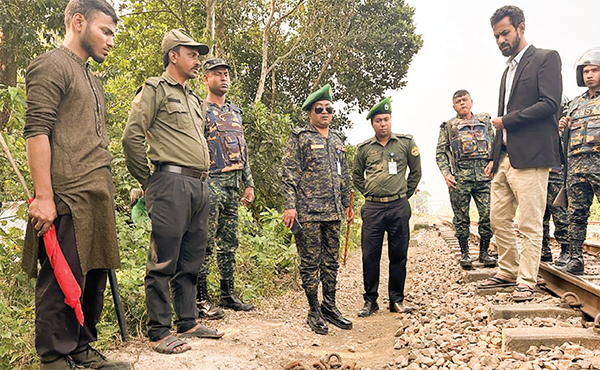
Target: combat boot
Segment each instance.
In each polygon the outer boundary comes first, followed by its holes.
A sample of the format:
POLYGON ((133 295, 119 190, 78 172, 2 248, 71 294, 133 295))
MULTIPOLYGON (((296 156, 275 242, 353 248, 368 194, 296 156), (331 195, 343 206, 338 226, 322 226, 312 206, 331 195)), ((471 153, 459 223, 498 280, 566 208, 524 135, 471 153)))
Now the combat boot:
POLYGON ((479 262, 483 263, 485 267, 491 267, 496 266, 497 262, 497 259, 489 254, 489 248, 490 240, 486 239, 480 239, 480 241, 479 262))
POLYGON ((545 238, 543 239, 542 245, 540 261, 543 262, 552 262, 552 254, 549 245, 549 240, 545 238))
POLYGON ((305 289, 305 292, 308 300, 309 306, 309 310, 307 319, 307 323, 314 332, 318 334, 325 335, 328 333, 328 327, 326 322, 322 315, 319 305, 318 297, 318 293, 317 289, 309 291, 305 289))
POLYGON ((564 266, 568 263, 570 256, 569 249, 569 245, 567 244, 561 244, 561 251, 559 257, 555 260, 554 261, 554 265, 559 267, 564 266))
POLYGON ((221 304, 223 307, 232 309, 236 311, 251 311, 256 307, 252 304, 247 304, 242 301, 236 293, 234 289, 234 283, 233 279, 221 279, 221 304))
POLYGON ((471 269, 472 267, 472 261, 469 252, 468 240, 459 240, 459 243, 461 251, 461 257, 460 264, 463 269, 471 269))
POLYGON ((217 306, 213 304, 208 294, 206 276, 202 277, 199 277, 197 287, 197 305, 199 312, 199 317, 208 319, 213 320, 222 319, 225 315, 224 310, 217 306))
POLYGON ((567 273, 575 275, 583 275, 584 271, 583 248, 584 247, 580 244, 576 245, 570 245, 570 256, 567 264, 563 266, 558 268, 560 270, 567 273))
POLYGON ((330 284, 323 284, 323 301, 321 305, 321 312, 323 317, 330 323, 342 329, 347 330, 352 329, 352 322, 344 317, 340 312, 336 306, 335 299, 336 291, 335 286, 330 286, 330 284))

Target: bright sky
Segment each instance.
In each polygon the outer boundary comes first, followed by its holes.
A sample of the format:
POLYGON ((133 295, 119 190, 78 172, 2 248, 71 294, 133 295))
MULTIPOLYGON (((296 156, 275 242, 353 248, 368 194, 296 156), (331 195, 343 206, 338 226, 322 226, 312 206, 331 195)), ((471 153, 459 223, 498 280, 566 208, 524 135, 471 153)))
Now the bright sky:
MULTIPOLYGON (((525 12, 525 37, 527 42, 537 47, 558 50, 562 60, 563 90, 570 100, 586 90, 576 85, 574 65, 576 59, 587 49, 600 45, 600 1, 584 0, 523 0, 511 2, 492 0, 481 1, 469 0, 406 0, 415 10, 415 22, 424 42, 422 48, 412 61, 407 78, 407 86, 404 90, 388 92, 392 99, 393 132, 413 134, 422 156, 423 177, 418 188, 431 192, 433 199, 448 199, 447 188, 435 161, 435 152, 440 124, 454 116, 451 97, 457 89, 466 89, 472 94, 474 113, 486 112, 495 118, 497 111, 499 85, 506 61, 496 45, 489 21, 496 8, 506 5, 517 5, 525 12)), ((354 128, 346 133, 351 144, 357 144, 374 135, 372 128, 364 113, 353 116, 354 128)))

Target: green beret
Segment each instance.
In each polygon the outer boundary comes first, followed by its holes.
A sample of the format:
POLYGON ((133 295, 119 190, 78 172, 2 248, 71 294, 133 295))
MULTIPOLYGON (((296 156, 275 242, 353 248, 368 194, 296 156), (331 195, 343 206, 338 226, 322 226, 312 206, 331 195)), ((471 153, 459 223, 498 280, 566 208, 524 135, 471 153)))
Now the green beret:
POLYGON ((327 84, 322 87, 308 96, 302 106, 302 110, 308 111, 313 103, 317 101, 323 100, 327 100, 332 101, 332 90, 330 84, 327 84))
POLYGON ((383 114, 387 113, 391 114, 391 103, 390 98, 385 98, 370 109, 367 116, 366 120, 372 119, 375 115, 379 114, 383 114))

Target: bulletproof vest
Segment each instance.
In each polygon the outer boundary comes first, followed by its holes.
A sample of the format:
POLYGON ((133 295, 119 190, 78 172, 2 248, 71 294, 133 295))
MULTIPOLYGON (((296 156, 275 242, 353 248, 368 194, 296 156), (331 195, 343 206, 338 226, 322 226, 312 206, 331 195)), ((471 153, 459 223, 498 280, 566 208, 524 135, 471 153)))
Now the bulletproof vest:
POLYGON ((207 142, 210 154, 210 172, 215 173, 242 170, 247 162, 248 158, 247 146, 244 138, 242 124, 241 111, 236 105, 229 103, 229 109, 225 112, 221 112, 210 104, 206 108, 206 126, 208 131, 207 142))
POLYGON ((571 119, 570 148, 569 155, 574 155, 586 153, 596 153, 600 152, 600 96, 590 99, 581 99, 576 109, 572 112, 571 119))
POLYGON ((489 149, 491 140, 486 121, 487 115, 474 115, 471 120, 462 120, 456 117, 451 120, 447 123, 451 128, 451 142, 452 150, 457 160, 478 159, 488 158, 489 149))

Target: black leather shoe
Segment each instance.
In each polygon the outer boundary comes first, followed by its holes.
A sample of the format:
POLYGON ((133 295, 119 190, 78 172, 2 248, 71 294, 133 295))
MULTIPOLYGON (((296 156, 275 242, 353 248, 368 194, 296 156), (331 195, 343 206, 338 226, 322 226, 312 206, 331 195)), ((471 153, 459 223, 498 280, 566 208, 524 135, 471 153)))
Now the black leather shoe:
POLYGON ((324 303, 321 307, 321 312, 324 319, 335 326, 342 329, 347 330, 352 329, 352 322, 343 316, 335 305, 333 308, 328 307, 324 303))
POLYGON ((404 313, 410 313, 414 311, 415 309, 414 307, 406 306, 400 301, 399 301, 390 306, 390 310, 391 312, 404 313))
POLYGON ((379 309, 377 302, 373 301, 365 301, 363 308, 359 311, 358 316, 359 317, 366 317, 370 316, 376 311, 379 309))
POLYGON ((307 323, 312 330, 317 334, 324 335, 328 334, 328 326, 317 306, 317 310, 310 310, 307 319, 307 323))

